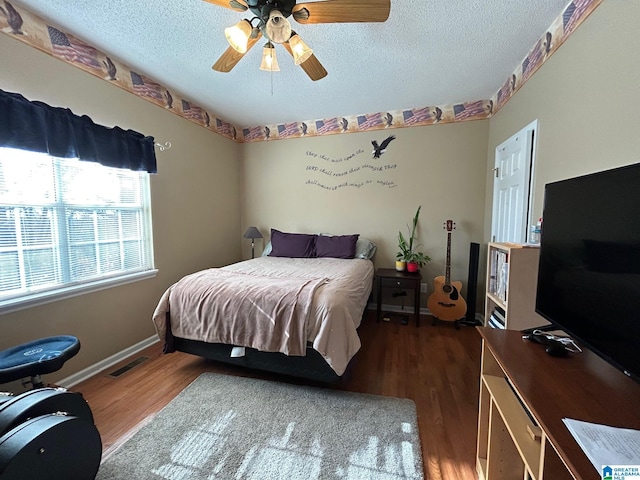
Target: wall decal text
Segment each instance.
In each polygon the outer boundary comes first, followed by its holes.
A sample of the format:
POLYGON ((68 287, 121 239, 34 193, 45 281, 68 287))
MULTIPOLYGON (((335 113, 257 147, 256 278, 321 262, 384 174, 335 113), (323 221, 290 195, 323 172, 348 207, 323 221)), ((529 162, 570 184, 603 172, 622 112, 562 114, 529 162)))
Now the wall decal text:
POLYGON ((344 157, 332 157, 312 151, 306 151, 306 157, 309 163, 305 166, 305 171, 310 177, 305 181, 305 185, 318 187, 328 191, 336 191, 340 189, 349 188, 359 189, 363 187, 372 187, 393 188, 399 185, 391 178, 380 178, 380 176, 396 171, 398 166, 394 163, 377 164, 368 160, 360 164, 356 164, 364 152, 361 148, 354 152, 344 157), (346 165, 349 161, 353 165, 346 165))

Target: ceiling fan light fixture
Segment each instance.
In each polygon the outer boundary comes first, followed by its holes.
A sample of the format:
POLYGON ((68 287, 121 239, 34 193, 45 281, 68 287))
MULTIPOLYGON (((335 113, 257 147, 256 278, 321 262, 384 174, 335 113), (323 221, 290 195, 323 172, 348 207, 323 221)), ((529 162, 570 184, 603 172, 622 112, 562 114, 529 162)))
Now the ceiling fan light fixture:
POLYGON ((244 19, 233 26, 225 29, 225 35, 230 46, 240 53, 246 53, 248 40, 252 32, 252 25, 248 20, 244 19))
POLYGON ((313 53, 313 51, 300 37, 297 33, 293 32, 289 42, 293 55, 295 64, 299 65, 306 61, 313 53))
POLYGON ((260 70, 267 71, 280 71, 280 69, 277 60, 276 51, 274 46, 271 42, 267 42, 263 48, 262 63, 261 61, 260 70))
POLYGON ((265 28, 267 37, 274 43, 285 43, 291 37, 292 31, 290 23, 283 15, 280 11, 274 8, 270 11, 268 20, 267 20, 265 28))

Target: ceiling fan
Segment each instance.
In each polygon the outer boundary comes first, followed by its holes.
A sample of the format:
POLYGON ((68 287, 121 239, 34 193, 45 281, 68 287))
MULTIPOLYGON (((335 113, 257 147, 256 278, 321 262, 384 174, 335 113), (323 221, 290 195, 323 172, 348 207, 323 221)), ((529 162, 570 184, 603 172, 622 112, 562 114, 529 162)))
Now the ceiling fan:
POLYGON ((299 24, 361 22, 383 22, 387 20, 390 10, 390 0, 322 0, 298 3, 294 0, 204 0, 210 3, 240 12, 251 11, 255 16, 249 20, 243 19, 233 26, 225 29, 225 35, 230 45, 213 66, 214 71, 229 72, 263 36, 268 41, 264 46, 261 70, 279 71, 273 43, 281 43, 292 56, 296 65, 300 65, 310 78, 315 81, 325 77, 327 72, 311 50, 291 27, 287 18, 292 16, 299 24))

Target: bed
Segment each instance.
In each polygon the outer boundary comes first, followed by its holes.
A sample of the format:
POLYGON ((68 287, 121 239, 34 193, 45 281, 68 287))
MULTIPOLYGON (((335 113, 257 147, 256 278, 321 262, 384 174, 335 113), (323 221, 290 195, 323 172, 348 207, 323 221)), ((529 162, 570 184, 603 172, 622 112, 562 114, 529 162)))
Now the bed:
POLYGON ((181 351, 228 363, 325 382, 339 381, 361 345, 357 330, 360 324, 372 289, 374 269, 371 259, 376 246, 365 239, 351 241, 359 247, 346 256, 355 258, 335 258, 341 250, 321 249, 327 239, 316 240, 320 235, 309 235, 313 244, 300 251, 279 248, 278 231, 272 230, 272 239, 263 256, 219 268, 213 268, 187 275, 164 292, 153 314, 153 323, 166 352, 181 351))

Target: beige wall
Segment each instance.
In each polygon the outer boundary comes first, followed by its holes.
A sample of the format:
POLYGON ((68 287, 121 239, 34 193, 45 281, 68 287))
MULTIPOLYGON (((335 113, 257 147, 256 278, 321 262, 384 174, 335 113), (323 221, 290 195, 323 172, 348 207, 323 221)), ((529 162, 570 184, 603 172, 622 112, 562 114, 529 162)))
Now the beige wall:
MULTIPOLYGON (((640 1, 605 0, 568 40, 490 121, 487 162, 486 211, 491 212, 492 172, 495 147, 533 120, 538 119, 539 126, 534 178, 533 218, 541 217, 545 183, 640 161, 640 122, 638 115, 640 104, 640 65, 637 60, 640 43, 640 31, 637 27, 637 20, 640 16, 640 1)), ((491 216, 486 215, 485 238, 489 237, 491 216)))
POLYGON ((272 228, 292 232, 327 232, 336 234, 358 233, 374 241, 379 246, 374 261, 377 267, 393 267, 397 250, 397 236, 400 229, 405 234, 418 205, 422 205, 419 224, 419 239, 424 245, 424 251, 434 260, 421 271, 430 290, 435 276, 444 274, 446 238, 443 222, 452 218, 458 225, 452 236, 452 278, 466 282, 468 271, 469 242, 483 242, 485 153, 487 147, 488 121, 472 122, 382 131, 247 144, 244 151, 244 188, 243 225, 257 225, 266 237, 272 228), (372 159, 372 140, 380 142, 390 134, 397 136, 380 159, 372 159), (344 182, 365 183, 362 187, 346 187, 331 191, 306 182, 310 180, 317 180, 328 186, 337 186, 344 182), (362 167, 358 172, 340 177, 332 177, 309 169, 317 166, 338 174, 352 168, 362 167), (396 167, 381 172, 372 172, 366 165, 396 167), (390 188, 378 184, 378 180, 395 182, 396 187, 390 188), (355 153, 353 158, 339 162, 329 161, 348 157, 355 153))
POLYGON ((161 152, 157 150, 158 174, 151 177, 151 190, 155 259, 159 274, 154 278, 0 316, 0 349, 39 337, 60 334, 73 334, 80 338, 82 346, 80 353, 66 364, 60 372, 46 376, 48 382, 63 378, 112 355, 155 334, 151 316, 161 294, 172 283, 183 275, 200 269, 204 266, 218 266, 239 260, 241 256, 240 225, 240 146, 105 82, 12 39, 0 34, 0 89, 20 93, 30 100, 40 100, 55 106, 70 107, 76 114, 87 114, 97 123, 131 129, 154 136, 158 142, 171 141, 171 149, 161 152))

